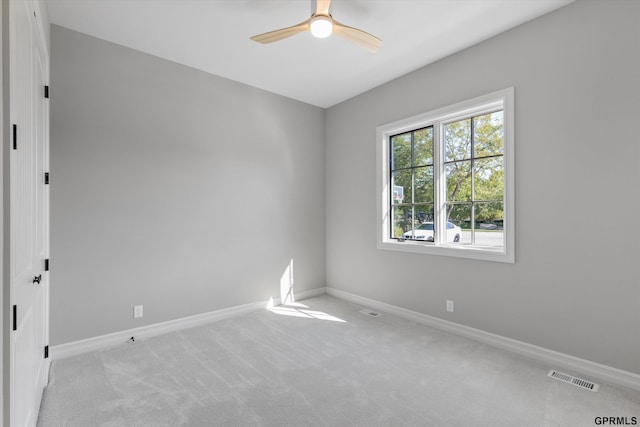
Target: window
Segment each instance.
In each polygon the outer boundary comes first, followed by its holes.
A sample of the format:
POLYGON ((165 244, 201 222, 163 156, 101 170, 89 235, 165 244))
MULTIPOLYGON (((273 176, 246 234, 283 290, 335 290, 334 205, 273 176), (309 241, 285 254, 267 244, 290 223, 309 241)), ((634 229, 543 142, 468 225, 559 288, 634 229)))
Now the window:
POLYGON ((504 90, 377 128, 378 178, 378 204, 380 211, 378 226, 378 248, 506 262, 514 262, 513 137, 513 88, 504 90))

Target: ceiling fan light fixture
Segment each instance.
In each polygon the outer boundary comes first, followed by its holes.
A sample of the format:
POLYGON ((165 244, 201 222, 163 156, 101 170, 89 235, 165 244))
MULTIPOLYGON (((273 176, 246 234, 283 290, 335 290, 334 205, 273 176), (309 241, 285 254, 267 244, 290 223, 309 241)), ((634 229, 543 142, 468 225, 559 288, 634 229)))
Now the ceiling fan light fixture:
POLYGON ((370 34, 356 28, 345 25, 335 20, 329 12, 332 0, 311 0, 313 13, 310 18, 293 26, 282 28, 253 36, 250 39, 263 44, 272 43, 295 35, 303 32, 310 31, 315 38, 324 38, 329 37, 332 33, 362 47, 370 52, 374 53, 380 48, 382 41, 378 38, 370 34))
POLYGON ((331 35, 333 28, 333 23, 330 17, 320 15, 322 16, 316 16, 311 19, 310 26, 310 31, 313 36, 317 38, 325 38, 331 35))

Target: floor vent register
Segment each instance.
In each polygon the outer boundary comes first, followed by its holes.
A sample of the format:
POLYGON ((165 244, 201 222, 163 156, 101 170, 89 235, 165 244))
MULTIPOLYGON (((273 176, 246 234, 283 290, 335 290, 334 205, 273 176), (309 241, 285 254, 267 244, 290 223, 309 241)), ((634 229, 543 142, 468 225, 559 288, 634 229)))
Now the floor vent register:
POLYGON ((548 373, 548 376, 554 379, 565 382, 578 387, 595 392, 597 392, 599 388, 599 385, 590 381, 576 377, 563 373, 553 370, 548 373))

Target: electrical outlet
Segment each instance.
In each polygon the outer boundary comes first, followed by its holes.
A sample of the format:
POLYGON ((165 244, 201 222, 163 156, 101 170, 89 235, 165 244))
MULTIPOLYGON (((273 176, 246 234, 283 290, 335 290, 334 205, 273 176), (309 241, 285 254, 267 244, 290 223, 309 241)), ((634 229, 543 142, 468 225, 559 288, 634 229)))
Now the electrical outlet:
POLYGON ((138 306, 134 306, 133 315, 134 318, 139 318, 143 317, 143 305, 136 305, 138 306))
POLYGON ((446 308, 448 312, 454 312, 454 301, 452 300, 446 300, 446 308))

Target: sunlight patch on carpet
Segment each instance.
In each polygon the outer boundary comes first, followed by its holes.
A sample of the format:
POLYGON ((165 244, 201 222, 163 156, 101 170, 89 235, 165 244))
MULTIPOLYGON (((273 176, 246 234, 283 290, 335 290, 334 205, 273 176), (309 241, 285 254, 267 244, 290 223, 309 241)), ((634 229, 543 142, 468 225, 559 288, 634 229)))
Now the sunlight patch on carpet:
POLYGON ((278 306, 268 306, 267 310, 273 313, 280 315, 296 317, 308 318, 346 323, 346 321, 322 311, 310 310, 302 304, 296 303, 278 306))

